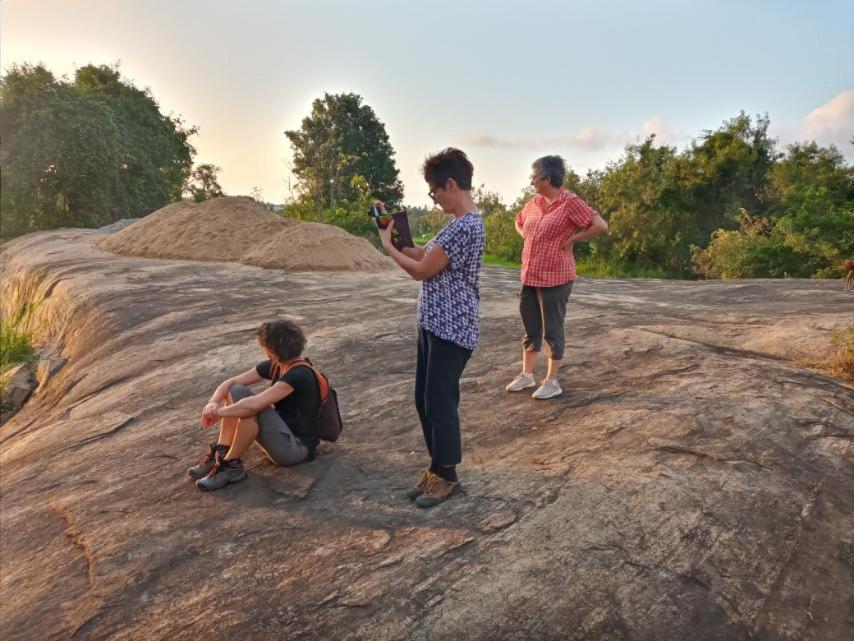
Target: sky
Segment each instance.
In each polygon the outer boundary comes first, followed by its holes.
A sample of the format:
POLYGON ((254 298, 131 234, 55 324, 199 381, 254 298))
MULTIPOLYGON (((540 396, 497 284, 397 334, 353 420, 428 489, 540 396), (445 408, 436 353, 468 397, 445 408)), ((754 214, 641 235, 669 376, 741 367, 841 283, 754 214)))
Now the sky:
POLYGON ((554 1, 542 5, 501 0, 359 1, 187 0, 1 0, 0 5, 0 66, 41 62, 58 77, 86 64, 119 64, 123 78, 152 91, 162 110, 198 127, 196 162, 221 166, 220 181, 226 193, 240 195, 259 187, 266 201, 283 202, 292 194, 291 149, 284 131, 298 128, 314 100, 327 93, 359 93, 386 126, 409 206, 429 203, 420 167, 426 155, 448 146, 462 147, 475 165, 474 180, 512 203, 526 186, 532 161, 546 154, 561 154, 576 172, 602 168, 621 157, 626 145, 655 132, 658 140, 680 148, 742 112, 770 115, 771 131, 784 144, 805 139, 838 146, 850 164, 854 157, 854 7, 850 0, 738 0, 554 1))

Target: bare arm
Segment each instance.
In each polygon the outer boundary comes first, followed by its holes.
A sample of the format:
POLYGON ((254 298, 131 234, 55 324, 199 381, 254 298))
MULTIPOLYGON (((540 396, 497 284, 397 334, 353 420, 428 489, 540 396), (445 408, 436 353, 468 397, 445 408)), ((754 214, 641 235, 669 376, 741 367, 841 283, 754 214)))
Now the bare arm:
POLYGON ((397 250, 391 241, 390 231, 394 227, 392 222, 386 230, 380 230, 380 235, 383 240, 383 245, 386 251, 393 260, 416 281, 424 280, 441 272, 450 263, 447 254, 441 246, 435 244, 429 253, 423 252, 420 259, 413 258, 397 250))
POLYGON ((236 384, 249 385, 259 382, 262 378, 254 368, 243 373, 231 378, 225 380, 217 387, 210 399, 208 403, 224 403, 227 399, 231 386, 236 384))
POLYGON ((225 404, 231 387, 236 384, 251 385, 263 379, 254 368, 243 373, 225 380, 215 390, 202 412, 202 424, 208 427, 212 425, 215 418, 215 412, 225 404))
POLYGON ((401 252, 406 256, 415 260, 420 260, 425 256, 426 250, 424 246, 420 246, 416 245, 415 247, 408 247, 402 248, 401 252))
POLYGON ((237 402, 222 408, 218 408, 215 412, 215 417, 238 417, 242 418, 256 415, 264 409, 278 402, 292 393, 294 389, 290 384, 279 381, 263 392, 259 394, 245 398, 237 402))
MULTIPOLYGON (((378 228, 378 233, 384 248, 390 257, 415 280, 420 281, 436 275, 448 265, 448 256, 443 247, 436 245, 428 254, 424 247, 412 248, 405 248, 403 253, 395 247, 392 241, 392 233, 394 229, 393 221, 384 229, 378 228)), ((385 211, 385 205, 380 201, 375 201, 375 204, 385 211)))
POLYGON ((523 238, 524 238, 524 234, 522 225, 517 221, 515 221, 514 225, 517 233, 523 238))

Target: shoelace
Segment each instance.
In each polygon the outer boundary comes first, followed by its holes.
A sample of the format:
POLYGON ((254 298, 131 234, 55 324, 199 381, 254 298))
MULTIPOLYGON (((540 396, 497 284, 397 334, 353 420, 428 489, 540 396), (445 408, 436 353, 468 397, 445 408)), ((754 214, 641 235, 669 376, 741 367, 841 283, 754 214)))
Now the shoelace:
POLYGON ((427 471, 428 476, 427 481, 424 488, 423 494, 429 493, 435 487, 437 483, 443 480, 441 477, 434 473, 427 471))
POLYGON ((224 454, 220 455, 219 451, 217 451, 214 456, 214 465, 212 469, 208 472, 207 477, 211 477, 216 475, 222 467, 225 459, 220 457, 225 455, 224 454))

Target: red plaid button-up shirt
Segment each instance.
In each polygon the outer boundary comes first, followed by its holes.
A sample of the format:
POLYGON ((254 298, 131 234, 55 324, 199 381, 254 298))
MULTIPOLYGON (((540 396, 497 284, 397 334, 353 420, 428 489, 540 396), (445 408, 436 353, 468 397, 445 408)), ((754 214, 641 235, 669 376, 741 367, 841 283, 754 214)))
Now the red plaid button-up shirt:
POLYGON ((564 245, 579 227, 587 228, 598 213, 573 192, 562 189, 554 200, 549 206, 542 195, 538 195, 527 202, 515 219, 523 229, 524 245, 522 256, 521 284, 538 287, 551 287, 561 285, 576 279, 575 262, 572 253, 565 250, 564 245))

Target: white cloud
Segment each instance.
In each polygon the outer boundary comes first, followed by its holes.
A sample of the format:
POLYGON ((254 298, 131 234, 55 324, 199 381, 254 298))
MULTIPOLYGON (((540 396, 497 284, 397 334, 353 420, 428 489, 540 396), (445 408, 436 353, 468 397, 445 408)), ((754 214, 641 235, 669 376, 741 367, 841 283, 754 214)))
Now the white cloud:
POLYGON ((585 128, 570 137, 566 142, 569 146, 589 151, 594 151, 603 149, 618 144, 618 137, 603 131, 592 128, 585 128))
POLYGON ((816 108, 804 117, 800 122, 785 124, 775 127, 772 122, 773 135, 777 136, 783 144, 797 142, 814 141, 823 146, 835 145, 849 159, 854 158, 854 146, 850 142, 854 134, 854 89, 849 89, 841 92, 824 104, 816 108))
POLYGON ((641 139, 645 139, 649 136, 654 134, 659 144, 668 144, 673 140, 673 135, 668 126, 661 115, 655 115, 646 121, 641 125, 640 134, 641 139))
POLYGON ((589 127, 581 129, 566 136, 543 138, 531 138, 516 140, 506 140, 490 134, 470 134, 463 137, 462 143, 467 145, 496 148, 541 151, 561 149, 570 149, 587 152, 611 151, 618 153, 627 143, 636 143, 645 139, 651 134, 656 134, 656 143, 674 146, 684 145, 692 139, 685 132, 673 132, 661 115, 655 115, 644 121, 637 133, 621 132, 611 132, 589 127))
POLYGON ((545 138, 531 138, 512 141, 499 138, 489 134, 470 134, 463 137, 462 142, 468 145, 509 149, 544 150, 556 148, 570 148, 588 151, 595 151, 620 145, 623 138, 594 128, 584 128, 575 133, 565 137, 545 138))
POLYGON ((815 109, 807 115, 798 131, 803 139, 813 139, 823 144, 835 144, 841 149, 847 145, 854 134, 854 89, 849 89, 838 94, 828 102, 815 109))
POLYGON ((499 139, 494 136, 486 134, 471 134, 463 136, 462 143, 466 145, 489 147, 504 148, 512 149, 513 148, 522 148, 524 144, 499 139))

